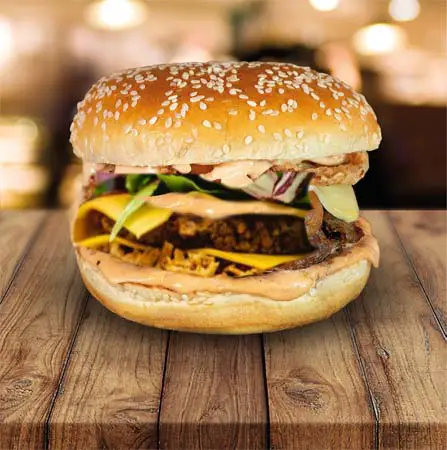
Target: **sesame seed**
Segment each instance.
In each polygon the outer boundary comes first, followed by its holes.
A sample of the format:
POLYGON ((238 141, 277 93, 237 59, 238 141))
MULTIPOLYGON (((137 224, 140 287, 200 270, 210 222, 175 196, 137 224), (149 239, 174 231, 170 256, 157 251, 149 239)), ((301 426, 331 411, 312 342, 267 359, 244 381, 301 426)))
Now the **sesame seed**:
POLYGON ((211 124, 209 120, 204 120, 203 122, 202 120, 202 125, 208 128, 211 128, 211 124))
POLYGON ((332 114, 332 112, 330 108, 328 108, 325 113, 327 116, 331 116, 332 114))
POLYGON ((229 109, 228 114, 234 116, 238 114, 238 111, 236 110, 230 110, 229 109))
POLYGON ((317 120, 318 116, 318 114, 317 113, 313 113, 312 115, 312 119, 313 121, 317 120))
POLYGON ((146 123, 147 123, 145 119, 140 119, 139 121, 138 119, 138 124, 142 125, 146 125, 146 123))
POLYGON ((249 106, 256 107, 257 105, 258 104, 254 101, 248 100, 247 103, 249 106))
POLYGON ((133 90, 129 93, 133 96, 139 95, 137 94, 139 93, 135 90, 133 90))
POLYGON ((170 103, 170 102, 171 101, 167 100, 161 103, 163 104, 160 104, 164 107, 168 106, 170 103))
POLYGON ((282 141, 283 139, 281 135, 282 134, 277 133, 273 133, 273 135, 274 139, 278 141, 282 141))
POLYGON ((200 96, 196 96, 190 99, 191 104, 192 103, 195 103, 200 101, 206 97, 202 95, 200 96))
POLYGON ((250 110, 249 115, 249 119, 251 120, 255 120, 256 116, 256 112, 254 110, 250 110))
POLYGON ((335 112, 334 117, 337 121, 341 121, 342 119, 341 115, 337 113, 336 114, 335 112))
POLYGON ((174 103, 170 105, 169 109, 172 111, 173 111, 178 107, 178 103, 174 103))
POLYGON ((244 142, 247 146, 248 145, 253 141, 253 137, 249 135, 245 137, 244 142))
POLYGON ((284 133, 286 136, 291 138, 292 137, 292 133, 289 129, 285 129, 284 132, 284 133))
POLYGON ((265 134, 266 131, 264 126, 262 125, 258 125, 258 127, 257 128, 260 133, 265 134))
POLYGON ((283 94, 285 93, 285 90, 283 88, 279 88, 278 91, 278 93, 283 94))
POLYGON ((199 106, 201 110, 205 110, 207 109, 207 105, 203 102, 200 102, 199 106))
POLYGON ((127 111, 127 110, 129 107, 128 103, 125 103, 123 106, 123 110, 124 112, 127 111))
POLYGON ((190 93, 190 97, 194 97, 198 95, 198 92, 195 91, 190 93))
POLYGON ((167 118, 165 122, 165 126, 166 128, 170 128, 172 124, 172 122, 173 122, 171 117, 167 118))
POLYGON ((117 109, 121 106, 122 102, 122 100, 120 99, 118 99, 115 104, 115 108, 117 109))
POLYGON ((281 106, 281 110, 282 112, 286 112, 288 109, 288 108, 287 104, 282 104, 281 106))
POLYGON ((266 99, 262 100, 259 104, 262 108, 263 107, 266 105, 266 100, 264 100, 266 99))
POLYGON ((228 144, 224 144, 223 147, 223 153, 227 154, 228 152, 229 154, 230 148, 228 144))
POLYGON ((213 124, 215 129, 220 130, 222 129, 222 125, 218 122, 214 122, 213 124))
POLYGON ((303 130, 299 130, 301 131, 297 132, 297 138, 299 139, 303 138, 304 134, 304 131, 303 130))
POLYGON ((159 118, 155 116, 153 117, 149 120, 149 124, 152 125, 156 123, 158 119, 159 118))

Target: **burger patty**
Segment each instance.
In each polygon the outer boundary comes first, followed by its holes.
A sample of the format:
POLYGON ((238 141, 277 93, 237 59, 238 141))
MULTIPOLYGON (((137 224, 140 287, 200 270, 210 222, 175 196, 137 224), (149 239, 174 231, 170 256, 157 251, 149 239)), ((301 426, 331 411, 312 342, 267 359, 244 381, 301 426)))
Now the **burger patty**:
MULTIPOLYGON (((213 220, 191 215, 182 215, 174 214, 166 223, 139 238, 139 242, 156 247, 162 247, 165 242, 169 242, 179 249, 207 248, 246 253, 273 254, 295 254, 311 252, 313 248, 307 236, 303 219, 290 216, 272 216, 260 215, 236 216, 220 220, 213 220)), ((102 232, 110 233, 114 222, 105 216, 95 212, 94 220, 102 232)), ((135 237, 126 230, 121 230, 120 236, 135 241, 135 237)))

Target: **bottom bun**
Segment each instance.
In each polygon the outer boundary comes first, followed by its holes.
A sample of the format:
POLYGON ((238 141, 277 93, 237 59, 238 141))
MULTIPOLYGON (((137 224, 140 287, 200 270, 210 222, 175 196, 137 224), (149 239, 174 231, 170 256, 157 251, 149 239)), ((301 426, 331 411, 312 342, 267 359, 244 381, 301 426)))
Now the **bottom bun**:
POLYGON ((205 333, 234 334, 244 334, 276 331, 303 325, 328 318, 358 296, 363 289, 369 276, 371 264, 367 259, 362 259, 323 278, 307 293, 289 301, 279 301, 260 296, 230 292, 222 294, 205 293, 181 294, 165 289, 134 284, 117 284, 109 282, 99 269, 89 263, 77 252, 78 262, 82 277, 89 291, 108 309, 129 320, 147 325, 174 330, 205 333))

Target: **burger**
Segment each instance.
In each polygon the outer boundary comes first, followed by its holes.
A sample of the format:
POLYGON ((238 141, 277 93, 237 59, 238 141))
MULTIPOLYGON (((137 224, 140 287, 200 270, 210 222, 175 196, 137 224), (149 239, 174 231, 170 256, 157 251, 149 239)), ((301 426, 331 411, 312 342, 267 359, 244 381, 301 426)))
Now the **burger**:
POLYGON ((83 159, 83 197, 72 222, 72 239, 82 279, 92 295, 106 307, 126 319, 159 328, 208 333, 252 333, 273 331, 304 325, 331 316, 360 294, 368 279, 371 267, 378 264, 379 248, 367 221, 360 217, 353 187, 368 171, 368 151, 376 149, 382 137, 375 114, 363 96, 332 76, 288 63, 242 62, 214 63, 163 64, 131 69, 98 80, 80 103, 70 131, 75 154, 83 159))

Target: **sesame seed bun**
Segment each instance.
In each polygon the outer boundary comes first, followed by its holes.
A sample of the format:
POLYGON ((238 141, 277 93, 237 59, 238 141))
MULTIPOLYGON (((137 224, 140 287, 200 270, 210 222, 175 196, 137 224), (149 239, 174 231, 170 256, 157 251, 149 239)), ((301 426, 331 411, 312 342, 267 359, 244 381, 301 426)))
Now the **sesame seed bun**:
MULTIPOLYGON (((372 264, 377 265, 379 256, 378 244, 370 230, 369 225, 363 218, 359 223, 365 234, 359 242, 339 255, 308 268, 287 272, 298 283, 305 278, 316 280, 307 290, 295 298, 288 300, 276 300, 263 295, 238 292, 236 287, 231 291, 220 293, 201 291, 183 294, 155 285, 147 285, 131 283, 114 283, 109 280, 100 265, 88 261, 78 249, 76 253, 81 274, 86 286, 96 299, 113 312, 129 320, 147 325, 174 330, 207 333, 243 334, 275 331, 303 325, 330 317, 359 295, 367 282, 372 264)), ((256 276, 259 283, 272 275, 266 274, 256 276)))
POLYGON ((227 63, 195 63, 158 65, 127 70, 101 79, 90 90, 78 106, 78 111, 72 125, 71 141, 76 154, 87 162, 139 166, 163 166, 181 164, 212 164, 251 159, 255 160, 292 161, 377 149, 381 139, 381 133, 374 112, 363 96, 354 91, 345 83, 325 74, 291 64, 231 62, 227 63))

